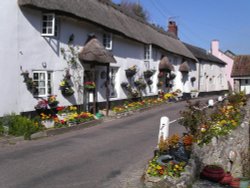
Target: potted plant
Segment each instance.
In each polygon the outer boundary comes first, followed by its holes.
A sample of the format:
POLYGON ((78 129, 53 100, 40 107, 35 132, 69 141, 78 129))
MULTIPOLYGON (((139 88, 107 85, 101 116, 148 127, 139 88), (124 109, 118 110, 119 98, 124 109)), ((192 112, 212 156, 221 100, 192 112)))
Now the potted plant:
POLYGON ((53 96, 49 96, 48 99, 48 106, 49 104, 50 108, 54 108, 57 107, 57 106, 59 102, 59 101, 56 100, 56 95, 51 95, 53 96))
POLYGON ((155 70, 147 70, 143 72, 145 78, 150 78, 155 72, 155 70))
POLYGON ((125 70, 126 74, 127 77, 131 77, 135 75, 137 71, 137 68, 135 64, 134 66, 130 67, 129 68, 125 70))
POLYGON ((44 99, 42 99, 38 101, 37 106, 36 104, 34 108, 36 109, 36 110, 38 114, 43 113, 45 113, 47 111, 48 107, 48 101, 44 99))
POLYGON ((60 88, 62 93, 65 97, 72 96, 74 93, 74 91, 71 86, 68 80, 66 79, 64 79, 60 84, 60 88))
POLYGON ((84 83, 84 88, 88 90, 92 90, 95 89, 96 86, 95 83, 96 82, 90 81, 84 83))

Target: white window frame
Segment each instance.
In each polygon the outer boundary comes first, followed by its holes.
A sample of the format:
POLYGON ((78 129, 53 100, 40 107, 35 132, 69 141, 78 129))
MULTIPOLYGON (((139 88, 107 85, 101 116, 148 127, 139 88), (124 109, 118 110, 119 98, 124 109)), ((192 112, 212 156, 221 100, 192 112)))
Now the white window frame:
POLYGON ((55 32, 56 34, 55 30, 56 22, 55 14, 53 13, 43 13, 42 16, 42 23, 41 36, 55 36, 55 32), (44 16, 46 16, 48 17, 46 18, 51 17, 53 18, 50 20, 46 19, 48 20, 44 20, 44 16), (45 27, 44 24, 45 23, 50 23, 51 21, 51 26, 46 25, 45 27), (44 29, 46 29, 46 32, 44 32, 44 29), (51 29, 51 32, 49 32, 49 29, 51 29))
POLYGON ((38 82, 38 87, 37 86, 38 92, 38 94, 35 94, 34 92, 34 96, 39 97, 47 97, 51 95, 52 95, 53 91, 53 72, 51 71, 32 71, 32 77, 34 82, 38 82), (40 94, 39 89, 43 89, 45 90, 44 94, 40 94), (44 80, 41 80, 40 77, 41 74, 44 74, 44 80), (49 86, 48 84, 50 80, 50 85, 51 91, 49 94, 49 86), (35 79, 35 78, 34 74, 38 74, 38 79, 35 79), (45 83, 44 86, 41 86, 39 83, 40 83, 43 82, 45 83), (49 81, 48 74, 50 74, 50 79, 49 81))
POLYGON ((152 45, 150 44, 145 44, 144 47, 144 61, 150 61, 152 58, 152 45))
POLYGON ((103 46, 108 50, 112 50, 113 44, 113 38, 112 33, 104 33, 103 36, 103 46))

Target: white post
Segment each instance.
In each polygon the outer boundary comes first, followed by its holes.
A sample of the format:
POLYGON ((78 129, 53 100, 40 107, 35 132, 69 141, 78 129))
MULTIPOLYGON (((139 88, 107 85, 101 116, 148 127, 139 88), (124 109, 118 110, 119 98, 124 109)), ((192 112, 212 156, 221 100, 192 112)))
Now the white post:
POLYGON ((219 102, 222 102, 223 100, 222 96, 219 96, 218 99, 219 102))
POLYGON ((210 99, 208 102, 208 107, 213 107, 214 106, 214 102, 213 99, 210 99))
POLYGON ((159 131, 158 140, 158 145, 160 142, 161 137, 165 140, 167 137, 168 139, 169 133, 169 118, 165 116, 163 116, 162 118, 161 116, 160 123, 159 131))

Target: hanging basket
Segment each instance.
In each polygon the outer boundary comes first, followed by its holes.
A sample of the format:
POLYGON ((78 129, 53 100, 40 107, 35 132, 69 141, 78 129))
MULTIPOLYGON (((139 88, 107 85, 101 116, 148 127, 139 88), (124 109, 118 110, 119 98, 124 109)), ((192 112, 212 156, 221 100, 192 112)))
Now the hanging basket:
POLYGON ((148 71, 144 71, 144 73, 143 73, 145 78, 151 78, 149 77, 153 76, 154 72, 153 70, 146 70, 148 71))
POLYGON ((135 75, 136 74, 136 70, 127 69, 126 71, 125 69, 126 75, 127 77, 131 77, 135 75))

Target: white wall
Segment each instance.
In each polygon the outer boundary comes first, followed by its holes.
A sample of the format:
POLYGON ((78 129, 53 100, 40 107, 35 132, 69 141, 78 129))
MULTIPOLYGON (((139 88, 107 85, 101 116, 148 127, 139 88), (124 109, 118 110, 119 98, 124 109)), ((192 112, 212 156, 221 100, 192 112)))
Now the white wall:
MULTIPOLYGON (((0 11, 1 9, 1 18, 2 23, 6 23, 6 27, 1 27, 1 33, 4 33, 0 36, 1 42, 0 49, 1 51, 0 56, 1 60, 0 69, 0 85, 4 88, 0 94, 0 99, 1 105, 0 112, 0 116, 6 113, 15 112, 33 111, 36 104, 39 98, 34 98, 32 94, 28 91, 20 73, 27 70, 32 76, 32 71, 53 71, 53 94, 56 95, 61 105, 82 104, 83 98, 82 90, 78 90, 77 85, 82 85, 83 81, 83 72, 88 66, 79 64, 78 69, 70 69, 75 92, 74 96, 67 98, 62 96, 59 85, 68 66, 60 52, 61 48, 67 49, 67 43, 70 35, 74 34, 75 38, 74 45, 78 46, 80 51, 90 33, 95 33, 98 39, 102 42, 102 37, 103 29, 95 25, 66 18, 60 18, 59 32, 59 36, 54 38, 41 36, 41 24, 42 12, 40 11, 27 8, 20 8, 14 0, 1 2, 0 11), (8 17, 8 23, 5 22, 8 17), (22 67, 22 71, 19 69, 22 67)), ((143 71, 148 69, 144 60, 144 45, 129 39, 113 34, 113 49, 112 51, 118 63, 111 63, 110 66, 118 68, 116 84, 117 92, 117 97, 110 100, 126 99, 127 95, 121 87, 120 84, 125 81, 129 81, 125 74, 125 69, 135 65, 139 68, 134 80, 143 77, 143 71)), ((180 89, 184 92, 190 92, 191 88, 197 88, 196 84, 191 86, 190 77, 197 74, 196 65, 190 62, 191 71, 185 84, 181 83, 182 77, 178 70, 182 59, 179 55, 167 54, 171 58, 175 57, 176 61, 173 62, 175 69, 176 77, 173 90, 180 89)), ((157 95, 158 89, 156 85, 158 81, 158 66, 160 62, 160 58, 163 52, 153 46, 154 51, 152 60, 150 62, 150 69, 155 69, 156 73, 150 78, 153 80, 150 91, 148 86, 143 94, 145 96, 157 95)), ((98 102, 105 101, 105 87, 103 87, 103 79, 97 84, 98 90, 98 102)), ((98 79, 100 71, 105 69, 105 67, 97 67, 98 79)))
POLYGON ((0 28, 0 34, 1 32, 0 39, 1 43, 0 48, 0 85, 1 89, 0 96, 0 116, 4 115, 4 114, 13 112, 18 113, 19 111, 19 101, 20 103, 19 97, 20 93, 19 92, 19 82, 21 81, 20 72, 20 65, 18 62, 18 53, 19 55, 17 39, 18 35, 17 29, 18 27, 18 12, 16 4, 16 1, 12 0, 8 0, 6 1, 0 1, 0 21, 2 24, 0 28))
POLYGON ((227 90, 227 80, 224 73, 224 66, 219 64, 217 64, 210 62, 204 61, 200 61, 199 65, 200 73, 200 84, 199 88, 200 92, 209 92, 214 91, 227 90), (221 79, 220 77, 221 75, 221 79))

